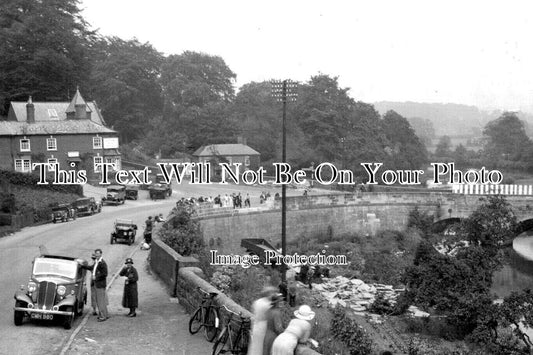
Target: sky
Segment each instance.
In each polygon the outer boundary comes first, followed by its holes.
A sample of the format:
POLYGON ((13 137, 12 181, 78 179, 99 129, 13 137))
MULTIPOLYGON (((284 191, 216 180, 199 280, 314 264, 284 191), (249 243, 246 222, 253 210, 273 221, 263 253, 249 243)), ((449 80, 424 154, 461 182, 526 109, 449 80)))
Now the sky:
POLYGON ((349 95, 356 100, 371 103, 381 101, 401 101, 451 103, 473 105, 486 110, 533 111, 533 3, 529 1, 469 1, 347 0, 271 0, 265 1, 241 0, 81 0, 82 16, 102 34, 148 42, 165 55, 194 51, 219 56, 237 76, 236 89, 247 83, 275 79, 290 79, 306 83, 313 75, 324 74, 337 78, 341 87, 350 88, 349 95))

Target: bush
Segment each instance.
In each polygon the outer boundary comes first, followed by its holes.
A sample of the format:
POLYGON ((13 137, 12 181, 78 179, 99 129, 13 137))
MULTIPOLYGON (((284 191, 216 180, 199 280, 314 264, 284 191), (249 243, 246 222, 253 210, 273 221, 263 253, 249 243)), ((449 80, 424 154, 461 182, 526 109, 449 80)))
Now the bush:
POLYGON ((346 310, 338 305, 333 311, 333 319, 331 323, 331 327, 334 337, 342 341, 350 350, 350 355, 366 355, 372 353, 373 345, 371 338, 367 335, 365 330, 361 327, 352 319, 347 315, 346 310))
POLYGON ((204 243, 202 234, 200 229, 200 225, 198 221, 191 218, 192 211, 187 210, 185 207, 177 206, 173 211, 171 216, 168 221, 164 223, 159 231, 159 236, 163 242, 169 246, 179 254, 185 256, 189 256, 192 254, 200 254, 204 249, 204 243))
POLYGON ((415 209, 410 212, 408 218, 407 227, 413 227, 418 229, 425 235, 429 235, 430 231, 433 224, 433 216, 425 212, 421 212, 416 206, 415 209))

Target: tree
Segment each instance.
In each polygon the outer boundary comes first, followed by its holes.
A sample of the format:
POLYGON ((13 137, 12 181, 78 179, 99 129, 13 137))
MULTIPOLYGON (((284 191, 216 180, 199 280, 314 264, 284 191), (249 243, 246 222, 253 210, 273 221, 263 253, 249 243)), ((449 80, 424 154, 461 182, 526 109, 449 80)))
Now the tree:
POLYGON ((415 133, 408 121, 396 112, 391 110, 384 115, 382 122, 382 126, 386 137, 392 146, 394 166, 390 167, 397 169, 416 169, 420 168, 427 163, 427 152, 425 147, 415 133))
POLYGON ((432 140, 435 136, 435 131, 434 126, 432 121, 426 118, 414 117, 409 117, 408 120, 410 124, 415 131, 417 136, 419 137, 422 143, 426 145, 426 147, 430 145, 432 140))
POLYGON ((236 76, 227 66, 222 58, 201 53, 187 51, 180 55, 172 55, 166 58, 162 66, 160 80, 163 91, 164 104, 163 119, 169 122, 167 128, 182 131, 187 137, 187 150, 191 152, 203 145, 213 143, 226 143, 235 141, 235 127, 229 119, 228 107, 233 101, 235 96, 233 82, 236 76))
POLYGON ((516 230, 516 218, 509 205, 503 197, 491 196, 466 219, 461 224, 455 237, 447 237, 470 242, 454 256, 441 254, 427 241, 421 243, 417 251, 413 265, 406 269, 405 280, 415 303, 427 307, 434 307, 439 311, 448 315, 448 321, 466 334, 471 333, 483 319, 492 302, 490 291, 493 273, 502 265, 502 255, 501 248, 513 237, 516 230))
POLYGON ((116 37, 102 38, 98 45, 99 55, 97 56, 92 75, 93 96, 97 101, 108 124, 120 132, 123 141, 128 142, 145 134, 150 119, 161 115, 163 106, 161 87, 159 83, 160 67, 164 57, 153 48, 151 44, 147 43, 142 44, 135 39, 126 41, 116 37))
POLYGON ((531 146, 531 142, 526 134, 524 124, 515 113, 505 112, 497 119, 488 123, 485 127, 483 133, 488 139, 484 151, 486 157, 491 160, 509 160, 514 161, 527 160, 523 153, 531 146))
POLYGON ((435 155, 438 157, 449 157, 451 154, 451 139, 448 135, 443 135, 439 140, 436 147, 435 155))
POLYGON ((35 101, 62 101, 69 100, 79 85, 83 90, 87 88, 91 67, 91 47, 95 39, 95 33, 88 30, 88 24, 81 18, 78 0, 52 0, 46 1, 4 0, 0 12, 0 59, 0 114, 5 114, 11 100, 27 100, 30 94, 35 101))

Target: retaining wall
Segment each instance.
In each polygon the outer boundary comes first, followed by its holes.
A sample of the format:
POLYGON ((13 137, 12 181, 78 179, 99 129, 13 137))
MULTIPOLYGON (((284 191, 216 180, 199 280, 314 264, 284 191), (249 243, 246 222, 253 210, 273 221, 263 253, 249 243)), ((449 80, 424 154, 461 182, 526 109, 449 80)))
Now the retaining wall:
MULTIPOLYGON (((221 319, 221 324, 225 324, 229 314, 222 308, 223 305, 235 313, 242 313, 242 315, 250 318, 253 315, 247 310, 242 307, 202 278, 203 274, 201 269, 194 266, 199 263, 195 258, 189 257, 183 257, 165 244, 159 239, 154 230, 154 235, 150 252, 150 267, 163 281, 167 285, 173 296, 178 297, 180 302, 186 309, 189 314, 192 314, 200 304, 202 299, 198 286, 208 292, 217 292, 218 296, 215 299, 215 303, 220 307, 219 312, 221 319)), ((307 346, 298 346, 295 353, 297 355, 321 355, 307 346)))

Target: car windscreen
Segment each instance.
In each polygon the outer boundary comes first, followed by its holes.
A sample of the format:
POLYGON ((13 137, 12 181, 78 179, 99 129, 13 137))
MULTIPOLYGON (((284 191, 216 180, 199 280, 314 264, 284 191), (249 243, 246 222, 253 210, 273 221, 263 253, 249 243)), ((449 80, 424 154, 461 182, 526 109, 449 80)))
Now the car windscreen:
POLYGON ((76 278, 77 266, 77 262, 70 260, 59 259, 51 258, 37 258, 34 263, 33 270, 33 275, 37 276, 42 275, 55 275, 72 279, 76 278))
POLYGON ((89 204, 90 202, 90 200, 78 200, 73 203, 73 204, 76 208, 77 207, 89 204))

